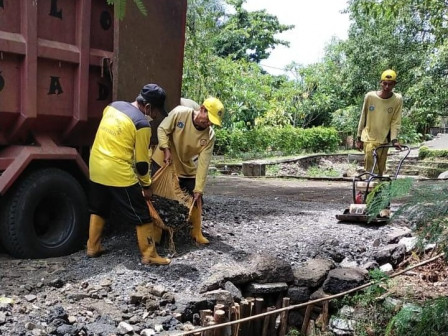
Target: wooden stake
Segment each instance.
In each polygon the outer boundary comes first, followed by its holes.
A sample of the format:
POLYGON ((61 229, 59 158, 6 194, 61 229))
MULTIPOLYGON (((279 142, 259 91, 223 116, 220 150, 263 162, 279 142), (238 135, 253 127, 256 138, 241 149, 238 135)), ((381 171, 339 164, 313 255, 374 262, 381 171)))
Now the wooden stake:
MULTIPOLYGON (((218 309, 214 312, 214 319, 217 325, 222 324, 226 322, 226 314, 224 310, 218 309)), ((223 328, 216 328, 214 332, 214 336, 225 336, 225 327, 221 327, 223 328)))
POLYGON ((311 313, 313 309, 314 305, 312 304, 311 304, 307 306, 304 319, 301 330, 301 333, 305 336, 308 328, 309 320, 310 322, 311 313))
MULTIPOLYGON (((233 320, 238 320, 241 318, 240 313, 240 305, 237 303, 236 302, 233 306, 235 319, 233 320)), ((239 325, 239 323, 232 325, 232 331, 231 335, 234 336, 239 336, 240 323, 239 325)))
POLYGON ((214 312, 216 312, 216 310, 222 310, 226 311, 228 309, 224 309, 226 308, 224 304, 216 304, 214 307, 214 312))
POLYGON ((213 312, 209 309, 205 309, 207 310, 200 310, 200 316, 201 326, 206 326, 207 324, 207 319, 206 321, 207 316, 213 316, 213 312))
MULTIPOLYGON (((270 315, 269 328, 269 335, 276 335, 276 321, 278 314, 272 314, 270 315)), ((276 310, 278 308, 275 306, 271 306, 272 310, 276 310)))
MULTIPOLYGON (((269 333, 270 318, 269 314, 268 316, 265 316, 264 319, 262 331, 262 336, 272 336, 269 333)), ((272 307, 268 307, 267 309, 267 313, 268 312, 275 310, 276 309, 272 307)))
POLYGON ((322 321, 322 331, 326 331, 328 330, 329 316, 329 301, 325 301, 323 304, 322 321))
POLYGON ((308 336, 315 336, 315 324, 314 320, 310 320, 308 326, 307 330, 305 335, 308 336))
MULTIPOLYGON (((280 330, 278 335, 281 336, 285 336, 288 324, 288 311, 283 311, 280 316, 281 316, 280 321, 280 330)), ((290 298, 285 297, 283 300, 282 307, 288 307, 290 303, 290 298)))
MULTIPOLYGON (((256 298, 254 303, 255 305, 254 310, 254 314, 257 315, 261 314, 263 310, 264 300, 264 299, 259 297, 257 298, 256 298)), ((263 319, 259 318, 254 321, 253 326, 254 331, 254 335, 257 336, 261 335, 263 323, 263 319)))
MULTIPOLYGON (((239 303, 241 304, 241 318, 251 317, 250 316, 250 305, 249 301, 245 300, 243 300, 239 303)), ((248 329, 249 325, 248 322, 245 322, 240 324, 240 332, 241 336, 247 336, 248 334, 248 329)))
MULTIPOLYGON (((215 330, 213 329, 205 331, 204 331, 202 336, 214 336, 215 334, 215 330)), ((208 326, 212 326, 216 325, 216 322, 212 321, 208 321, 206 325, 208 328, 208 326)), ((211 315, 210 317, 212 317, 211 315)))
MULTIPOLYGON (((259 336, 255 334, 254 333, 254 321, 249 321, 248 320, 246 329, 248 334, 243 336, 259 336)), ((254 314, 255 297, 247 297, 246 299, 249 303, 249 316, 253 316, 254 314)))

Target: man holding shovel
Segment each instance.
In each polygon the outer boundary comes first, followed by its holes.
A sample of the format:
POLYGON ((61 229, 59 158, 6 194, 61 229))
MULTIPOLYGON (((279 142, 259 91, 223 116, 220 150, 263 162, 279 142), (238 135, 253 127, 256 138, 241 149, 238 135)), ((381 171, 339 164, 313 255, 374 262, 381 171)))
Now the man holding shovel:
POLYGON ((191 235, 198 244, 208 244, 209 240, 202 235, 202 197, 215 141, 215 135, 212 125, 221 126, 224 112, 224 107, 220 100, 214 97, 208 97, 198 109, 185 106, 178 106, 170 112, 158 127, 158 146, 152 155, 153 173, 166 164, 173 164, 179 179, 179 184, 181 188, 189 192, 193 197, 193 207, 190 216, 192 227, 191 235))

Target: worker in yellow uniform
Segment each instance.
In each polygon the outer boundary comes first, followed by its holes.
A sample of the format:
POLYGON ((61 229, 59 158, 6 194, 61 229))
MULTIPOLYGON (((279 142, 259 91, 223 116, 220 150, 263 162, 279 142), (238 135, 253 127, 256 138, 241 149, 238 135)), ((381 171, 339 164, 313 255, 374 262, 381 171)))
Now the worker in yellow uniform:
POLYGON ((87 244, 87 257, 99 257, 103 252, 101 245, 101 237, 106 220, 110 213, 113 200, 120 214, 128 223, 136 226, 138 244, 142 257, 142 264, 169 264, 170 260, 159 256, 156 250, 154 235, 156 229, 152 220, 146 200, 150 198, 152 193, 150 187, 151 182, 149 165, 150 161, 149 147, 151 134, 149 119, 154 119, 160 114, 166 114, 164 107, 166 95, 164 90, 156 84, 146 84, 134 102, 116 101, 107 106, 104 110, 91 151, 89 164, 90 184, 89 203, 90 217, 89 238, 87 244))
POLYGON ((203 236, 201 215, 202 203, 202 197, 215 141, 215 135, 212 125, 221 126, 224 109, 222 102, 214 97, 208 97, 200 106, 196 104, 188 105, 193 107, 179 105, 171 111, 158 127, 158 146, 152 157, 153 163, 152 174, 165 164, 174 164, 175 170, 179 178, 179 184, 181 188, 189 192, 193 197, 195 204, 190 217, 192 228, 191 235, 198 244, 208 244, 209 240, 203 236))
MULTIPOLYGON (((397 76, 395 71, 389 69, 382 73, 380 82, 381 90, 368 92, 365 96, 358 128, 356 146, 359 150, 364 150, 365 156, 365 169, 368 173, 372 171, 374 161, 373 154, 373 150, 379 146, 390 142, 396 147, 400 149, 401 147, 398 139, 401 123, 403 100, 400 94, 393 92, 396 82, 397 76)), ((382 176, 385 170, 388 148, 380 148, 377 152, 377 164, 375 168, 374 173, 382 176)))

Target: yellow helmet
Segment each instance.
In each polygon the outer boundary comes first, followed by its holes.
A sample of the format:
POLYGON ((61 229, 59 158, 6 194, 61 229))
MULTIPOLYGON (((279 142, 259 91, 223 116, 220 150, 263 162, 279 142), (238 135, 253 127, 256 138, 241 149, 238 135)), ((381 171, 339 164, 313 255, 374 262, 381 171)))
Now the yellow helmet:
POLYGON ((397 78, 396 72, 390 69, 388 69, 383 72, 381 76, 381 81, 396 81, 396 76, 397 78))
POLYGON ((210 122, 215 125, 221 126, 222 124, 222 119, 224 112, 224 107, 221 101, 218 99, 214 97, 209 97, 203 102, 203 106, 207 109, 210 122))

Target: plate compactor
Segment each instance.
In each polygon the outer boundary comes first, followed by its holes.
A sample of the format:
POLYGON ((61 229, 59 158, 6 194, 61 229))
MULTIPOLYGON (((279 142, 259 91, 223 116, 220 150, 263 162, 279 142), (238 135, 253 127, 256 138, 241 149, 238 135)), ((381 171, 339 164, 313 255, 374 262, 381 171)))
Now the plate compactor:
POLYGON ((400 170, 404 160, 406 159, 410 152, 410 148, 407 146, 403 146, 399 149, 392 145, 382 145, 373 150, 374 163, 371 172, 364 172, 354 177, 352 183, 353 203, 348 207, 350 208, 344 210, 343 214, 336 215, 336 217, 339 221, 348 222, 353 222, 375 224, 383 224, 388 222, 390 218, 390 209, 384 209, 374 218, 369 218, 367 211, 367 196, 377 185, 384 182, 389 183, 393 180, 397 179, 400 170), (404 153, 397 166, 395 174, 391 177, 386 175, 382 176, 374 173, 375 168, 377 164, 377 150, 383 148, 395 148, 396 150, 404 153))

